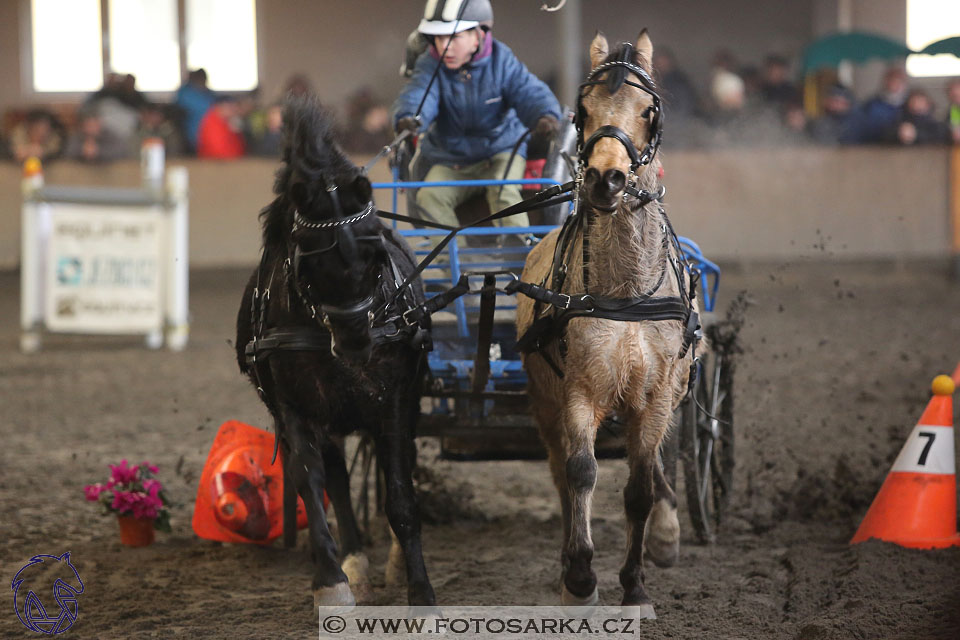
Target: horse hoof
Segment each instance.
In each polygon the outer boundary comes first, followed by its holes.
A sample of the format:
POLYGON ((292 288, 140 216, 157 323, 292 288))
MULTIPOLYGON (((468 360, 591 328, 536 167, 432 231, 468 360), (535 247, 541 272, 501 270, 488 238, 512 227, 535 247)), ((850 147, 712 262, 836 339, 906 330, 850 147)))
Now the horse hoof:
POLYGON ((585 597, 576 596, 567 590, 566 585, 563 585, 561 592, 561 603, 563 607, 592 607, 598 604, 599 600, 598 590, 596 587, 591 594, 585 597))
POLYGON ((354 594, 356 601, 361 604, 370 602, 373 598, 373 590, 368 577, 369 561, 365 554, 361 553, 348 555, 341 564, 341 568, 347 577, 350 586, 354 594))
POLYGON ((635 619, 657 619, 653 605, 648 603, 635 605, 626 605, 621 607, 621 614, 625 617, 635 619))
POLYGON ((406 581, 406 565, 402 548, 398 540, 394 537, 390 550, 385 569, 385 578, 387 586, 402 586, 406 581))
POLYGON ((356 605, 356 601, 352 592, 347 582, 341 582, 329 587, 321 587, 314 590, 314 607, 336 607, 343 610, 350 610, 356 605))
POLYGON ((650 558, 656 566, 664 568, 673 566, 677 561, 679 553, 680 530, 676 506, 672 506, 666 499, 661 499, 655 503, 646 522, 644 536, 644 548, 646 556, 650 558))

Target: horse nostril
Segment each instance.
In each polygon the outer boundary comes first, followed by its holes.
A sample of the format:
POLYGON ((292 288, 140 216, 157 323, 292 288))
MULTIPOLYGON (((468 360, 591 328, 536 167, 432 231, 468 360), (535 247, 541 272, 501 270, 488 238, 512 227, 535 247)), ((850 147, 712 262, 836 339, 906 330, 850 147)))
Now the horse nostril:
POLYGON ((603 176, 606 188, 611 195, 618 193, 624 188, 626 180, 625 174, 621 171, 617 169, 608 169, 603 176))
POLYGON ((586 172, 584 178, 585 185, 589 188, 594 186, 600 181, 601 177, 599 172, 596 168, 590 167, 586 172))

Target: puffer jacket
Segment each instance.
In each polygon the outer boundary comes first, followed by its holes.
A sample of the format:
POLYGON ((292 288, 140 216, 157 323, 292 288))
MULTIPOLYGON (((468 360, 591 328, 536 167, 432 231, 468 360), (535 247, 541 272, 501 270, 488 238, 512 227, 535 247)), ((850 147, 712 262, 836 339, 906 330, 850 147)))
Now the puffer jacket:
MULTIPOLYGON (((458 70, 448 70, 430 49, 418 58, 412 77, 393 105, 393 125, 402 118, 414 116, 437 65, 441 63, 441 68, 421 111, 421 153, 427 165, 440 164, 460 166, 476 163, 502 152, 511 150, 527 128, 533 128, 539 117, 548 114, 560 119, 560 105, 551 90, 519 61, 508 47, 487 34, 485 45, 471 62, 458 70)), ((523 144, 517 152, 525 158, 526 150, 523 144)))

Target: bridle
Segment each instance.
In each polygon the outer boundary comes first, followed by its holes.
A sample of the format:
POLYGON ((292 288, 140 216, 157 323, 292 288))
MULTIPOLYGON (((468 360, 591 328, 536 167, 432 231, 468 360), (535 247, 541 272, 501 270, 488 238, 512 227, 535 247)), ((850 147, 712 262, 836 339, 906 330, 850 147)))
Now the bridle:
POLYGON ((309 313, 330 331, 330 321, 355 322, 363 318, 368 325, 371 321, 370 311, 374 304, 377 287, 365 298, 347 305, 335 305, 327 303, 317 303, 312 299, 311 284, 301 284, 301 264, 303 259, 324 254, 337 248, 343 260, 352 268, 360 266, 356 243, 360 241, 382 242, 381 235, 365 236, 356 236, 350 227, 364 220, 376 210, 372 200, 360 211, 350 215, 344 215, 336 184, 332 183, 326 190, 333 203, 334 216, 331 220, 316 222, 305 219, 298 210, 294 210, 294 219, 290 234, 290 254, 284 264, 289 271, 291 287, 309 313), (304 252, 296 238, 298 229, 308 232, 333 232, 333 240, 329 245, 304 252))
POLYGON ((578 185, 582 183, 584 173, 589 165, 589 158, 597 142, 603 138, 613 138, 623 145, 630 159, 630 166, 623 197, 626 201, 627 196, 644 199, 651 194, 637 188, 638 177, 637 170, 641 167, 649 164, 656 155, 662 140, 663 118, 661 99, 652 78, 648 72, 633 62, 635 50, 632 44, 625 43, 619 60, 615 60, 604 63, 592 70, 579 88, 574 121, 577 131, 577 154, 579 162, 578 185), (607 82, 602 76, 616 68, 622 68, 634 75, 639 82, 624 79, 624 84, 640 89, 651 96, 653 103, 643 113, 641 117, 652 117, 647 140, 642 152, 638 152, 637 147, 626 132, 616 126, 608 125, 601 126, 584 142, 584 126, 587 115, 582 100, 592 87, 607 82))

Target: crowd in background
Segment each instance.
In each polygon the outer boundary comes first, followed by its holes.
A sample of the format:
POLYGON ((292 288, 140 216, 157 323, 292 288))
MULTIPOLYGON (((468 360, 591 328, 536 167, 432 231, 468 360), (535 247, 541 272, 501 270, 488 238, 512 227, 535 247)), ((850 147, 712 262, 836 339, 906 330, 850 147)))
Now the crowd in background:
MULTIPOLYGON (((946 114, 936 114, 932 98, 922 89, 912 88, 903 67, 888 67, 877 94, 859 103, 850 89, 836 82, 820 92, 816 117, 809 117, 810 105, 804 103, 801 87, 793 81, 788 59, 770 54, 761 66, 739 65, 728 51, 715 54, 708 86, 700 93, 667 48, 659 48, 652 61, 664 101, 667 123, 666 147, 711 147, 795 144, 880 144, 911 145, 960 143, 960 77, 948 84, 946 114)), ((47 161, 60 157, 97 164, 137 156, 146 138, 161 138, 168 157, 189 156, 218 159, 252 156, 277 157, 282 141, 282 96, 264 105, 258 91, 241 94, 219 94, 209 89, 204 69, 191 71, 169 103, 150 102, 138 89, 133 75, 109 74, 102 89, 92 94, 77 108, 69 126, 51 110, 38 108, 24 112, 6 131, 0 131, 0 154, 20 163, 32 155, 47 161)), ((388 109, 383 99, 365 86, 350 96, 340 119, 343 145, 348 152, 374 153, 391 140, 388 109)), ((296 74, 285 83, 284 96, 313 93, 308 79, 296 74)))
POLYGON ((662 49, 655 53, 653 62, 663 95, 668 122, 665 143, 669 146, 715 147, 736 145, 807 144, 837 145, 858 144, 923 145, 928 144, 960 144, 960 78, 954 79, 947 87, 947 114, 936 114, 932 97, 924 90, 910 86, 908 76, 901 66, 886 68, 878 93, 859 103, 850 89, 835 81, 819 91, 818 105, 805 104, 802 88, 793 81, 788 60, 776 55, 767 56, 761 67, 737 64, 731 53, 721 51, 714 56, 707 95, 700 95, 668 49, 662 49), (810 111, 818 113, 811 118, 810 111))
MULTIPOLYGON (((199 69, 191 72, 170 103, 151 102, 137 88, 134 75, 109 74, 103 88, 89 96, 77 108, 70 127, 54 110, 39 108, 29 109, 5 132, 0 132, 0 154, 20 163, 32 155, 46 162, 59 158, 88 163, 105 163, 138 156, 145 139, 161 139, 168 157, 194 156, 211 159, 229 159, 247 156, 279 157, 282 140, 283 97, 263 105, 258 90, 240 94, 219 94, 208 87, 206 71, 199 69)), ((392 138, 387 108, 368 88, 362 88, 349 98, 341 138, 347 151, 364 153, 377 151, 392 138)), ((287 81, 283 94, 298 96, 313 93, 309 82, 303 75, 294 75, 287 81)))

